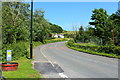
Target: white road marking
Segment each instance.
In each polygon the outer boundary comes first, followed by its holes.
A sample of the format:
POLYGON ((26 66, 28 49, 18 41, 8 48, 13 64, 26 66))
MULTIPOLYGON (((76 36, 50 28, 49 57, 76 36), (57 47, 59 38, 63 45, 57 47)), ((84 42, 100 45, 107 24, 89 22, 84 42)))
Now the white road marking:
POLYGON ((53 62, 52 64, 52 61, 49 60, 47 56, 44 55, 42 50, 43 50, 44 46, 41 48, 43 49, 39 51, 42 53, 42 54, 48 61, 49 62, 51 63, 54 68, 53 62))
POLYGON ((50 61, 49 61, 52 65, 54 67, 53 63, 50 61))
MULTIPOLYGON (((43 48, 42 46, 40 51, 44 57, 49 61, 47 62, 50 62, 54 68, 54 63, 53 65, 52 61, 49 60, 47 56, 46 57, 42 50, 44 49, 44 45, 43 48)), ((60 77, 64 78, 68 78, 65 74, 61 73, 58 73, 60 77)))
POLYGON ((58 74, 63 78, 68 78, 65 74, 61 73, 58 74))

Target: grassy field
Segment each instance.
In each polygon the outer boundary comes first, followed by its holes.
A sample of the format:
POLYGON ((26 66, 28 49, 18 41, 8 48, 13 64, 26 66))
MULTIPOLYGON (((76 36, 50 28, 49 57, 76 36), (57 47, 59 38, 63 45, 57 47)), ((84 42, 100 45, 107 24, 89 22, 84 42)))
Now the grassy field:
POLYGON ((2 76, 4 76, 6 78, 41 78, 39 72, 33 69, 32 66, 31 61, 33 60, 29 60, 25 58, 22 58, 16 61, 13 62, 18 62, 19 64, 18 69, 14 71, 2 71, 2 76))
MULTIPOLYGON (((66 31, 68 32, 64 32, 61 34, 76 34, 76 31, 66 31)), ((78 31, 77 30, 77 32, 78 32, 78 31)))

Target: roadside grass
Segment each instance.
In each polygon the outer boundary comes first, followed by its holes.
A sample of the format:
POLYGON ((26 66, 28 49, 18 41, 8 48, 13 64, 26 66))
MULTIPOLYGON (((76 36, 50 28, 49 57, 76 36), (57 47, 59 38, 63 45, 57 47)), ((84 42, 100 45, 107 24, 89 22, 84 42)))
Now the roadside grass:
MULTIPOLYGON (((19 65, 17 70, 13 71, 2 71, 2 76, 4 76, 6 78, 42 78, 39 72, 31 67, 33 67, 33 66, 31 62, 33 60, 30 60, 24 57, 20 58, 19 60, 11 61, 12 62, 18 62, 19 65)), ((69 39, 67 38, 62 38, 64 39, 59 38, 57 39, 47 40, 45 44, 50 43, 63 41, 67 41, 69 39)), ((34 48, 38 46, 44 44, 40 42, 38 42, 40 41, 36 42, 33 41, 33 48, 34 48)), ((29 44, 31 43, 27 42, 23 42, 27 48, 28 53, 30 53, 30 48, 29 44)), ((28 57, 30 54, 27 54, 28 57)))
POLYGON ((74 44, 86 46, 88 45, 93 46, 97 46, 97 44, 93 43, 74 43, 74 44))
MULTIPOLYGON (((39 72, 37 71, 32 68, 32 64, 31 63, 32 60, 30 60, 25 58, 20 58, 19 60, 13 61, 13 62, 18 62, 19 63, 18 69, 14 71, 2 71, 2 76, 4 76, 5 78, 41 78, 39 72)), ((12 62, 12 61, 11 62, 12 62)))
MULTIPOLYGON (((10 61, 13 62, 18 62, 19 65, 17 70, 13 71, 2 71, 2 76, 4 76, 6 78, 41 78, 41 77, 40 73, 36 70, 32 68, 33 66, 34 65, 30 62, 33 60, 28 59, 24 57, 25 58, 19 58, 21 59, 14 61, 10 61)), ((34 48, 39 45, 43 45, 42 44, 41 42, 34 42, 33 40, 33 48, 34 48)), ((29 51, 30 47, 29 44, 31 43, 27 42, 22 42, 24 43, 26 47, 28 47, 27 51, 29 52, 27 53, 30 53, 30 49, 29 51)), ((26 55, 29 56, 30 56, 30 54, 26 55)))
MULTIPOLYGON (((82 49, 75 47, 73 47, 69 46, 66 42, 66 45, 67 47, 72 49, 75 50, 87 53, 95 55, 103 56, 107 57, 116 58, 120 58, 120 56, 114 54, 102 53, 97 52, 89 50, 82 49)), ((81 44, 87 45, 88 44, 80 43, 81 44)))

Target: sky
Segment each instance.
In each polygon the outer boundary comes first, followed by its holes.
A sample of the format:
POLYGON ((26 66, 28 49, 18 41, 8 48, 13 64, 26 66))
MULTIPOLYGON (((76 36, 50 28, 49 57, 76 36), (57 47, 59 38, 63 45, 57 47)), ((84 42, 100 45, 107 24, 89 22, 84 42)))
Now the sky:
POLYGON ((44 9, 45 13, 44 15, 45 19, 46 19, 50 22, 57 25, 61 26, 64 30, 71 31, 75 30, 73 28, 73 26, 78 28, 78 27, 82 26, 81 25, 85 27, 88 26, 90 21, 91 21, 90 19, 92 15, 92 10, 101 8, 105 9, 110 16, 111 14, 116 12, 118 8, 118 3, 116 2, 34 2, 34 10, 42 8, 43 11, 44 9))

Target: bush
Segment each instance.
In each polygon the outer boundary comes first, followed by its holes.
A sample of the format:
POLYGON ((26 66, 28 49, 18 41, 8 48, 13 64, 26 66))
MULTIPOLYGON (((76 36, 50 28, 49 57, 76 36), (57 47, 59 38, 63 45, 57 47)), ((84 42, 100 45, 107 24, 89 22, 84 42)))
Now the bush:
POLYGON ((28 47, 25 46, 25 42, 17 42, 19 43, 9 44, 3 45, 2 53, 3 57, 2 56, 3 62, 6 61, 6 51, 8 50, 12 50, 12 60, 17 60, 21 57, 26 57, 28 54, 28 49, 27 51, 28 47))
POLYGON ((113 53, 117 54, 115 55, 120 55, 120 47, 116 46, 118 47, 116 47, 113 49, 113 53))
POLYGON ((68 41, 67 45, 70 47, 72 47, 85 50, 90 51, 88 52, 92 51, 96 52, 101 53, 114 54, 119 56, 120 54, 120 47, 118 46, 110 45, 106 46, 108 45, 104 46, 93 45, 84 43, 74 43, 74 41, 70 41, 72 40, 68 41))
POLYGON ((46 43, 51 43, 56 42, 67 41, 69 39, 67 38, 55 38, 57 39, 46 40, 46 43))
POLYGON ((73 45, 74 41, 74 40, 70 40, 66 43, 70 46, 75 46, 73 45))

